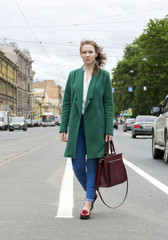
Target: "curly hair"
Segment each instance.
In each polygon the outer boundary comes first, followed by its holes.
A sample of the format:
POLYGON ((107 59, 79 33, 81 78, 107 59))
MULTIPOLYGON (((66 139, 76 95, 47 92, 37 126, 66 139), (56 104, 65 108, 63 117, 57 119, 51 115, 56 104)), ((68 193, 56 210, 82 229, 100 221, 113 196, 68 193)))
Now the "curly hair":
POLYGON ((81 41, 80 46, 80 52, 82 51, 82 47, 87 44, 92 45, 95 49, 95 53, 96 51, 97 57, 95 59, 95 66, 93 70, 93 75, 96 70, 97 69, 98 69, 98 73, 100 69, 104 67, 105 64, 107 59, 106 54, 103 53, 103 48, 98 45, 95 41, 91 40, 83 40, 85 41, 81 41))

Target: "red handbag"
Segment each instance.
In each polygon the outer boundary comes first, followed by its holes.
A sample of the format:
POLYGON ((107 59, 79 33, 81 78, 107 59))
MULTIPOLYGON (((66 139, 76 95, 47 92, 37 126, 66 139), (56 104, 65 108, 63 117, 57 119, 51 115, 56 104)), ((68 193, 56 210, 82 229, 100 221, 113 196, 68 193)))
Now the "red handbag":
POLYGON ((109 141, 111 142, 106 142, 105 149, 104 157, 100 158, 98 162, 97 170, 96 175, 96 179, 95 183, 96 185, 96 189, 98 192, 101 199, 106 206, 110 208, 117 208, 123 204, 127 196, 128 192, 128 179, 126 169, 124 165, 122 157, 122 153, 116 154, 114 146, 113 141, 109 141), (127 182, 126 193, 123 201, 122 202, 122 203, 115 207, 111 207, 106 204, 103 199, 100 192, 99 188, 101 187, 108 188, 125 182, 126 181, 127 182), (109 155, 109 144, 110 146, 111 153, 109 155))

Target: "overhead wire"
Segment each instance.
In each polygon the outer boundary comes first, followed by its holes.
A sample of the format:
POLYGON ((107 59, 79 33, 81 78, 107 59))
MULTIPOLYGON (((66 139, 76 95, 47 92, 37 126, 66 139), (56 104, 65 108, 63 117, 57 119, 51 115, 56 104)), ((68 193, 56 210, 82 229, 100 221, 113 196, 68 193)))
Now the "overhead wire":
POLYGON ((17 1, 18 0, 14 0, 20 12, 28 26, 33 35, 37 42, 37 44, 38 42, 45 53, 47 57, 49 57, 46 51, 41 42, 38 38, 34 31, 29 23, 22 10, 17 1))
MULTIPOLYGON (((17 1, 18 0, 14 0, 22 16, 26 22, 33 35, 37 42, 36 43, 40 44, 41 47, 43 51, 48 58, 50 58, 46 50, 42 44, 42 43, 38 38, 36 34, 32 28, 23 12, 17 1)), ((64 79, 65 79, 64 74, 63 76, 62 70, 61 72, 58 68, 59 73, 60 72, 64 79)), ((55 66, 57 67, 56 64, 55 66)))

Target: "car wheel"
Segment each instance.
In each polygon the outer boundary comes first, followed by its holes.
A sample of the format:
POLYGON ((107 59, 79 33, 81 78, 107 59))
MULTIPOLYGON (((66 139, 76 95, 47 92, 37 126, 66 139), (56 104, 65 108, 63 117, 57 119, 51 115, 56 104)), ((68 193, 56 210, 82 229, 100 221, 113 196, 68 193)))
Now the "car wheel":
POLYGON ((166 164, 168 161, 168 133, 165 138, 165 147, 164 158, 166 164))
POLYGON ((162 159, 163 157, 164 152, 162 150, 158 149, 155 148, 156 142, 155 141, 155 137, 156 136, 152 135, 152 155, 154 159, 162 159))
POLYGON ((9 131, 15 131, 13 129, 9 129, 9 131))
POLYGON ((23 131, 27 131, 27 128, 24 128, 23 131))
POLYGON ((136 134, 132 131, 132 138, 136 138, 136 134))

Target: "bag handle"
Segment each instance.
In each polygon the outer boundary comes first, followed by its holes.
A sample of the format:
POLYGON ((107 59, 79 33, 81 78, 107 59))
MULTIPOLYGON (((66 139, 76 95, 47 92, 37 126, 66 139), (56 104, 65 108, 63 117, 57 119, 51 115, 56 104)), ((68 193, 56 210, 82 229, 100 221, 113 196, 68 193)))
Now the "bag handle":
POLYGON ((104 155, 109 155, 109 143, 110 145, 111 155, 114 151, 114 154, 116 154, 114 144, 112 139, 110 142, 108 140, 105 145, 105 150, 104 155))
MULTIPOLYGON (((118 205, 115 207, 114 207, 107 205, 102 196, 100 192, 99 187, 95 190, 97 190, 102 201, 108 208, 115 209, 119 207, 125 202, 128 192, 128 182, 127 171, 126 174, 127 179, 126 183, 127 181, 126 191, 123 201, 118 205)), ((108 141, 106 142, 105 147, 105 155, 109 155, 109 144, 110 144, 111 155, 114 151, 114 154, 116 154, 114 144, 112 139, 110 142, 108 141)))
POLYGON ((115 209, 119 207, 125 202, 128 192, 128 176, 127 179, 127 183, 125 196, 123 200, 120 204, 115 207, 114 207, 107 205, 102 196, 100 192, 99 188, 96 189, 99 194, 100 197, 102 201, 108 208, 115 209))

